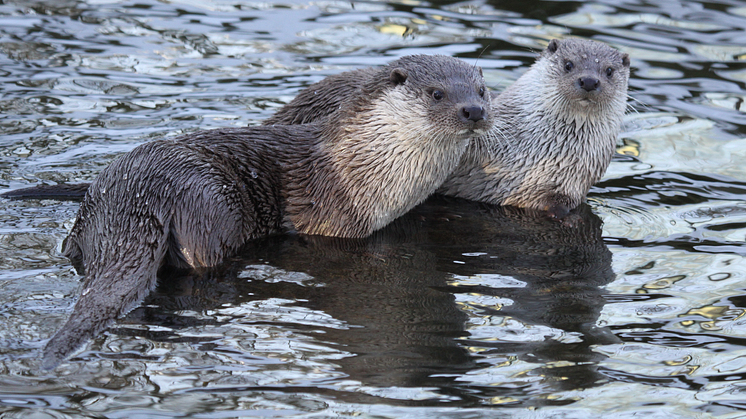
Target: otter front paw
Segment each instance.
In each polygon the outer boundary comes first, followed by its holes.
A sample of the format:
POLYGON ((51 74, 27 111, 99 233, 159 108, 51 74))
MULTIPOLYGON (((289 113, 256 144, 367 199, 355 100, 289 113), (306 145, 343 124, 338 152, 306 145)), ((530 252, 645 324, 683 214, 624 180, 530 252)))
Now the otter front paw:
POLYGON ((572 209, 568 205, 560 204, 553 204, 555 205, 550 205, 546 207, 546 211, 548 215, 552 218, 561 219, 567 216, 572 209))
POLYGON ((540 207, 552 218, 561 219, 567 216, 572 210, 578 206, 579 202, 563 194, 551 194, 542 198, 542 205, 540 207))

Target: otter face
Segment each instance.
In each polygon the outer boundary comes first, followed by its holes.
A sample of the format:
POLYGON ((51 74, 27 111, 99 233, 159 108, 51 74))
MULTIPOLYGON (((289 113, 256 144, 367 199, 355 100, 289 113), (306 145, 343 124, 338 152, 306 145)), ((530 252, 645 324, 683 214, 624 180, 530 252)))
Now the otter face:
POLYGON ((445 135, 461 137, 471 137, 484 134, 492 127, 491 103, 480 68, 454 58, 445 56, 429 56, 427 60, 420 59, 413 63, 406 59, 401 59, 396 62, 396 67, 390 72, 390 81, 407 90, 407 97, 418 97, 417 102, 410 99, 412 123, 418 123, 415 118, 424 118, 430 126, 436 127, 445 135))
POLYGON ((556 40, 550 42, 543 54, 550 64, 547 70, 553 75, 547 83, 553 83, 557 82, 554 93, 567 105, 577 110, 584 108, 588 111, 598 111, 617 101, 621 97, 626 99, 626 95, 620 95, 619 92, 626 92, 629 75, 630 61, 628 56, 604 44, 594 41, 574 39, 556 40))

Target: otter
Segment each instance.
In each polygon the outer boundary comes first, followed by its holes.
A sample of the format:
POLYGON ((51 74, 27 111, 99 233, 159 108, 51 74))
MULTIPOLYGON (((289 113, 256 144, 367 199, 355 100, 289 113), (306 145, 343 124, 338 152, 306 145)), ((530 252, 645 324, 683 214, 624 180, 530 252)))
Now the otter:
POLYGON ((322 122, 307 125, 261 126, 208 130, 142 144, 107 166, 88 189, 71 231, 63 243, 63 254, 86 274, 82 292, 66 324, 50 339, 44 350, 43 367, 52 368, 93 335, 136 306, 155 287, 158 270, 164 266, 193 269, 214 266, 253 239, 290 231, 308 235, 363 238, 386 225, 431 195, 457 165, 472 136, 484 134, 491 128, 491 103, 486 93, 481 70, 451 56, 406 56, 369 73, 374 74, 340 105, 340 110, 322 122))
POLYGON ((629 56, 599 42, 577 39, 551 40, 535 64, 514 83, 496 97, 493 103, 497 117, 493 128, 487 135, 474 140, 458 168, 439 189, 441 193, 468 199, 547 211, 550 216, 563 217, 584 200, 591 186, 601 178, 611 162, 625 111, 630 65, 629 56))
MULTIPOLYGON (((601 178, 611 161, 626 108, 627 88, 630 70, 629 56, 599 42, 579 39, 553 39, 530 69, 503 92, 492 96, 495 124, 488 134, 473 140, 458 167, 437 191, 441 194, 500 205, 507 205, 544 211, 553 217, 561 218, 584 200, 591 186, 601 178)), ((266 125, 306 123, 325 118, 337 111, 342 98, 359 88, 360 83, 370 77, 368 70, 354 70, 329 77, 303 90, 290 102, 265 121, 266 125)))

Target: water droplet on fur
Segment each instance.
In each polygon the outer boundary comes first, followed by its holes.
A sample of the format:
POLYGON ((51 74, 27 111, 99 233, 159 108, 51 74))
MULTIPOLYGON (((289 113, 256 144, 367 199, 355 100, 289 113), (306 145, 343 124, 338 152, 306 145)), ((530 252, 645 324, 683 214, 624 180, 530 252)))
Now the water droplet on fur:
POLYGON ((250 174, 254 179, 258 178, 258 176, 257 172, 252 170, 250 173, 250 174))
POLYGON ((90 294, 91 288, 87 288, 83 290, 82 295, 84 296, 88 294, 89 292, 90 294))
POLYGON ((596 58, 594 61, 597 63, 599 62, 599 59, 596 58))
POLYGON ((117 245, 121 247, 123 244, 124 243, 122 239, 120 239, 117 243, 117 245))
POLYGON ((138 193, 136 193, 136 198, 139 198, 140 196, 140 194, 138 193))

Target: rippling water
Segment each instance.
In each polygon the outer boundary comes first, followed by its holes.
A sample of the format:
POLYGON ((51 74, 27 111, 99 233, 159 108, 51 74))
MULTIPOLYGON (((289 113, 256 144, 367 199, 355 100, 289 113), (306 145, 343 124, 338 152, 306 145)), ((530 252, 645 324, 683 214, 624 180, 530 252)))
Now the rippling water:
POLYGON ((602 182, 594 187, 586 205, 565 224, 523 213, 459 201, 434 199, 368 240, 286 237, 262 241, 219 268, 204 272, 172 272, 145 303, 53 372, 39 372, 39 349, 67 316, 79 291, 80 278, 58 251, 79 204, 53 201, 0 202, 0 418, 122 417, 528 417, 744 417, 746 384, 746 164, 746 7, 739 1, 455 2, 391 2, 182 0, 0 1, 0 188, 18 188, 41 182, 90 181, 117 156, 146 141, 197 129, 257 124, 304 87, 330 74, 415 53, 441 53, 479 62, 490 85, 498 91, 516 79, 550 38, 574 36, 602 40, 632 55, 631 103, 616 157, 602 182))

